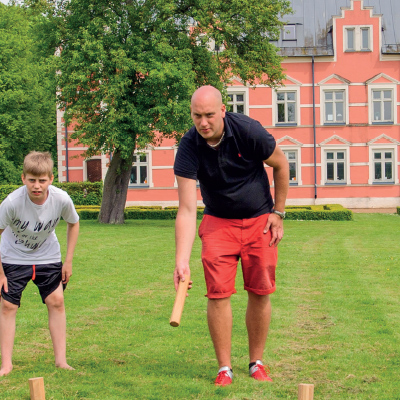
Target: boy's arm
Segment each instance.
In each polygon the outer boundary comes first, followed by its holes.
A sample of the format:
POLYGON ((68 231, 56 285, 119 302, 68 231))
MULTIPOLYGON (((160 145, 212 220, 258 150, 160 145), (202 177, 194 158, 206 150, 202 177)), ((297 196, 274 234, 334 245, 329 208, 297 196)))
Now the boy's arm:
MULTIPOLYGON (((3 287, 5 292, 8 292, 8 288, 7 279, 4 273, 4 272, 1 260, 1 255, 0 258, 0 297, 1 295, 1 288, 3 287)), ((0 229, 0 237, 4 230, 5 229, 0 229)))
POLYGON ((75 223, 67 223, 67 247, 65 260, 63 264, 62 271, 62 281, 64 284, 68 282, 72 273, 72 264, 74 252, 78 237, 79 233, 79 221, 75 223))

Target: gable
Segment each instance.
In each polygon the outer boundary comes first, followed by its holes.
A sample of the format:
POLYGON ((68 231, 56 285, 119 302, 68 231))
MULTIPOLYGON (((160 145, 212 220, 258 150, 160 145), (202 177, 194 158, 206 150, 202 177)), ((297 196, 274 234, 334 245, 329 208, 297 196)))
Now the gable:
POLYGON ((351 143, 337 135, 334 135, 319 144, 322 145, 342 145, 340 146, 347 145, 351 145, 349 144, 351 143))

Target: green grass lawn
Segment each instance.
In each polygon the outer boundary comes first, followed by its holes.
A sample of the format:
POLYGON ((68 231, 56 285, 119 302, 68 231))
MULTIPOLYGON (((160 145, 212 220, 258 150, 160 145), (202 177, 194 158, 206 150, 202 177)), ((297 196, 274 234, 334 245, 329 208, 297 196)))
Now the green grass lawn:
MULTIPOLYGON (((400 216, 384 214, 355 214, 352 222, 310 221, 285 221, 285 238, 280 245, 277 275, 277 291, 272 295, 273 315, 264 361, 270 365, 273 384, 254 381, 248 377, 247 339, 244 318, 247 296, 239 273, 237 279, 237 293, 232 298, 234 321, 232 357, 235 381, 230 387, 218 388, 212 385, 218 369, 206 322, 205 284, 200 259, 200 241, 196 238, 191 265, 194 285, 186 302, 180 328, 171 328, 169 321, 175 295, 172 280, 174 265, 174 221, 129 220, 124 226, 109 226, 90 221, 81 221, 81 231, 74 262, 74 274, 66 291, 68 360, 76 371, 55 370, 52 347, 47 327, 47 312, 34 285, 30 283, 24 293, 17 317, 17 331, 14 352, 14 370, 9 376, 0 378, 0 399, 5 400, 29 400, 28 378, 44 377, 47 400, 74 399, 270 399, 297 399, 298 383, 314 383, 314 400, 339 399, 400 399, 400 277, 399 270, 400 216)), ((66 226, 63 221, 56 230, 64 251, 66 226)))

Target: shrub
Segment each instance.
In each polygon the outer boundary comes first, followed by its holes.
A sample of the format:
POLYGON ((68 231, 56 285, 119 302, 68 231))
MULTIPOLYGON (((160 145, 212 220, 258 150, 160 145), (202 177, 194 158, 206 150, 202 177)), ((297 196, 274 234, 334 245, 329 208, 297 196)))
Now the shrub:
MULTIPOLYGON (((66 191, 69 194, 75 205, 100 205, 102 200, 102 196, 103 182, 64 182, 66 183, 53 182, 54 186, 66 191)), ((21 186, 22 185, 0 185, 0 202, 2 202, 7 196, 9 194, 21 186)))
POLYGON ((55 181, 54 186, 58 187, 65 191, 69 194, 75 205, 100 205, 102 200, 103 182, 64 182, 60 183, 55 181))
POLYGON ((161 208, 159 209, 125 209, 125 219, 163 219, 161 220, 170 219, 176 219, 177 210, 164 210, 161 208))
POLYGON ((124 209, 126 210, 139 210, 137 209, 146 210, 161 210, 162 208, 162 206, 129 206, 124 209))
POLYGON ((77 209, 77 212, 81 220, 97 220, 99 215, 99 208, 98 210, 90 209, 77 209))
POLYGON ((286 214, 286 219, 291 220, 321 220, 344 221, 348 221, 353 220, 353 214, 351 210, 346 209, 342 206, 337 204, 333 204, 329 205, 303 206, 288 206, 285 208, 286 214))
POLYGON ((0 185, 0 202, 2 202, 8 195, 9 194, 20 187, 22 185, 0 185))

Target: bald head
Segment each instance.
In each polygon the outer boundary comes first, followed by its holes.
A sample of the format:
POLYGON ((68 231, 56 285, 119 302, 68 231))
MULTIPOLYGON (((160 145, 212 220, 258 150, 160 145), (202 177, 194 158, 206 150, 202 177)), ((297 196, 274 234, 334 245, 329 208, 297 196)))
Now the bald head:
POLYGON ((206 85, 208 86, 203 86, 197 89, 192 96, 191 101, 192 107, 194 102, 208 102, 213 101, 218 106, 222 105, 222 96, 220 91, 214 87, 210 85, 206 85))
POLYGON ((224 129, 225 106, 222 101, 222 96, 219 90, 212 86, 202 86, 194 92, 191 101, 191 115, 197 131, 207 142, 212 145, 218 142, 222 136, 224 129))

